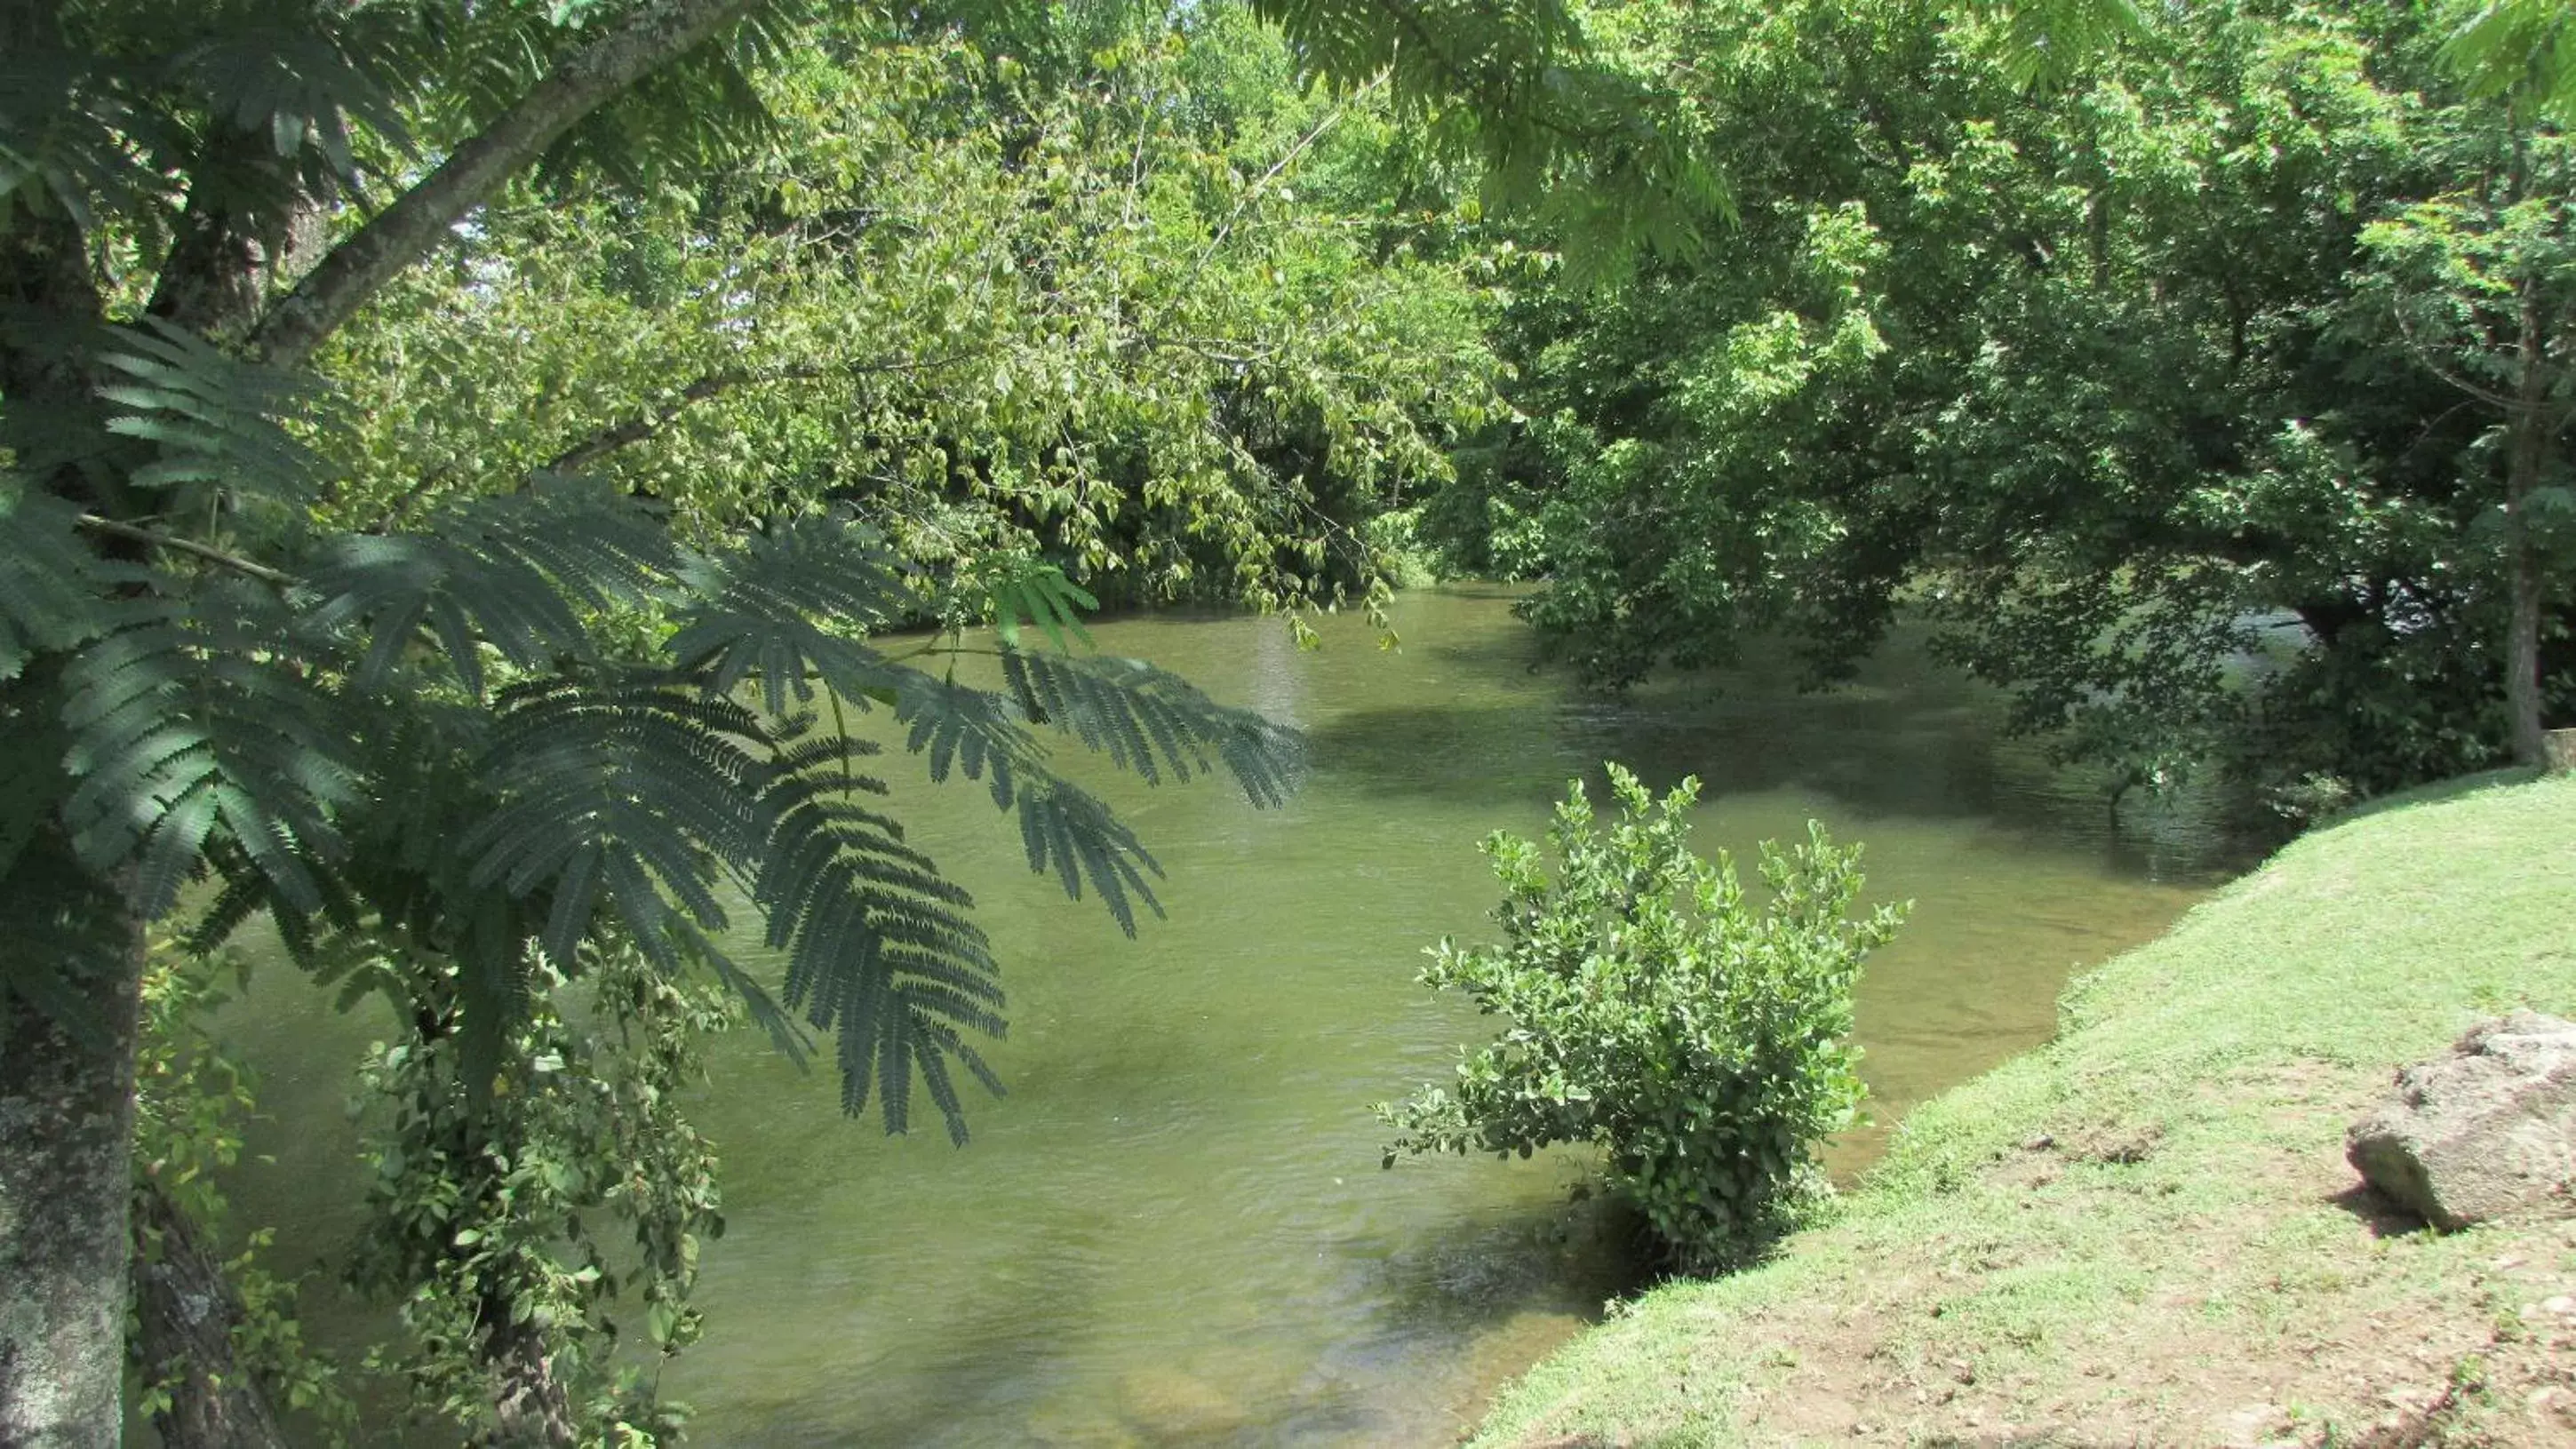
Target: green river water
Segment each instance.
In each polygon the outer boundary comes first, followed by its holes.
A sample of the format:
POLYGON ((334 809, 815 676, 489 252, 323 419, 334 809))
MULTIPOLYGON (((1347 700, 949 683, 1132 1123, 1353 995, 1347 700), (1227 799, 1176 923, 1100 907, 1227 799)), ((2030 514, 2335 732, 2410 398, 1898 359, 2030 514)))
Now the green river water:
MULTIPOLYGON (((1567 1198, 1581 1168, 1573 1159, 1414 1161, 1379 1170, 1380 1135, 1364 1106, 1439 1076, 1481 1023, 1413 984, 1424 944, 1480 932, 1497 893, 1475 843, 1496 827, 1536 834, 1567 778, 1619 758, 1659 788, 1690 772, 1703 778, 1702 849, 1798 835, 1811 815, 1865 847, 1871 897, 1918 902, 1899 941, 1870 961, 1858 1028, 1879 1121, 2047 1036, 2066 973, 2158 934, 2216 878, 2220 846, 2184 814, 2134 809, 2115 833, 2098 790, 1997 734, 1995 699, 1898 645, 1848 687, 1800 695, 1788 670, 1754 665, 1600 701, 1531 666, 1532 642, 1497 590, 1405 594, 1394 609, 1403 647, 1385 654, 1358 619, 1329 620, 1322 651, 1299 653, 1276 620, 1146 618, 1096 627, 1104 651, 1145 657, 1310 732, 1315 775, 1287 809, 1256 813, 1219 784, 1107 789, 1168 870, 1168 917, 1129 942, 1093 904, 1072 905, 1022 868, 1016 832, 973 787, 906 796, 914 837, 975 893, 1012 985, 1011 1038, 990 1053, 1013 1095, 970 1102, 973 1144, 954 1151, 935 1127, 904 1140, 841 1116, 829 1075, 799 1076, 751 1033, 718 1045, 700 1117, 722 1148, 729 1233, 705 1255, 706 1340, 664 1372, 664 1390, 697 1405, 696 1442, 711 1445, 1441 1444, 1453 1441, 1500 1380, 1529 1366, 1625 1287, 1620 1252, 1567 1198)), ((324 1263, 355 1228, 355 1132, 328 1132, 370 1022, 335 1015, 277 969, 224 1022, 290 1134, 263 1127, 237 1188, 238 1221, 278 1225, 281 1268, 324 1263)), ((325 1341, 364 1342, 374 1322, 317 1287, 310 1317, 325 1341)), ((1883 1125, 1835 1146, 1838 1171, 1865 1162, 1883 1125)))

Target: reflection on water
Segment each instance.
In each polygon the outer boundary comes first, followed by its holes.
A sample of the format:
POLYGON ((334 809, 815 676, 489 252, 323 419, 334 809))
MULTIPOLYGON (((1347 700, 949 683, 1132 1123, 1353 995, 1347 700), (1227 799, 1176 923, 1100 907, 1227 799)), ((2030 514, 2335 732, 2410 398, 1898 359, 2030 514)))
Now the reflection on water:
MULTIPOLYGON (((978 792, 911 791, 900 802, 915 839, 971 888, 1010 974, 1012 1037, 992 1053, 1013 1095, 970 1105, 976 1140, 957 1152, 938 1134, 892 1141, 840 1116, 829 1082, 796 1074, 750 1035, 721 1045, 700 1115, 723 1150, 730 1233, 705 1256, 710 1337, 665 1373, 707 1444, 1435 1444, 1451 1442, 1498 1380, 1524 1368, 1625 1288, 1622 1226, 1568 1196, 1578 1162, 1414 1161, 1382 1173, 1366 1104, 1439 1076, 1481 1023, 1412 984, 1425 943, 1479 931, 1496 893, 1474 842, 1497 827, 1535 834, 1566 779, 1620 758, 1658 787, 1691 772, 1705 781, 1702 844, 1744 851, 1820 817, 1840 839, 1865 841, 1872 896, 1918 902, 1904 936, 1870 964, 1859 1023, 1880 1118, 2046 1037, 2065 973, 2158 933, 2212 877, 2209 835, 2188 814, 2131 815, 2114 831, 2099 792, 1996 734, 1993 699, 1898 647, 1849 687, 1801 695, 1787 666, 1759 660, 1723 675, 1657 683, 1620 702, 1584 699, 1532 666, 1529 639, 1493 592, 1408 594, 1395 608, 1403 649, 1381 654, 1359 620, 1328 620, 1322 652, 1296 652, 1277 621, 1143 619, 1096 628, 1102 649, 1149 658, 1310 731, 1316 776, 1285 810, 1256 813, 1218 789, 1102 784, 1169 869, 1169 918, 1136 941, 1023 873, 1015 835, 978 792)), ((275 971, 226 1027, 267 1070, 272 1102, 300 1126, 329 1118, 366 1023, 332 1018, 275 971)), ((244 1174, 240 1216, 319 1258, 347 1233, 356 1187, 351 1138, 304 1130, 274 1144, 287 1170, 244 1174)), ((321 1305, 320 1331, 354 1339, 369 1320, 321 1305)), ((1842 1171, 1874 1150, 1866 1131, 1836 1149, 1842 1171)))

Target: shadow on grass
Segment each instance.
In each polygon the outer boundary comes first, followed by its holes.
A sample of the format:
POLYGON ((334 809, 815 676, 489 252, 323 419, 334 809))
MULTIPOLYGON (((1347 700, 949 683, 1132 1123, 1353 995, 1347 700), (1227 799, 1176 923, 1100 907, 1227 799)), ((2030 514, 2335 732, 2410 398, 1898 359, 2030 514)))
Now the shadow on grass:
POLYGON ((2487 790, 2526 784, 2540 778, 2541 771, 2533 767, 2515 766, 2469 774, 2426 784, 2366 801, 2331 817, 2325 824, 2327 828, 2335 828, 2393 810, 2454 800, 2487 790))
POLYGON ((2380 1193, 2367 1183, 2357 1183, 2327 1200, 2332 1204, 2358 1219, 2374 1238, 2385 1239, 2432 1231, 2425 1221, 2380 1193))

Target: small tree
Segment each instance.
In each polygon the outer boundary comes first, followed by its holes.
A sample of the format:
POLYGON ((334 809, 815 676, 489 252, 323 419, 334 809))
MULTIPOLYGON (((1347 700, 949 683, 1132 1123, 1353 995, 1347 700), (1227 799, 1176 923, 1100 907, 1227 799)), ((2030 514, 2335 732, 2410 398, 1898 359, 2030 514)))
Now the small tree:
POLYGON ((1461 1060, 1454 1088, 1427 1087, 1408 1102, 1374 1109, 1399 1134, 1385 1155, 1483 1151, 1524 1156, 1559 1141, 1600 1144, 1612 1187, 1643 1210, 1677 1271, 1708 1275, 1740 1264, 1781 1230, 1815 1181, 1815 1143, 1852 1121, 1863 1092, 1850 1042, 1853 987, 1865 954, 1893 936, 1903 908, 1884 906, 1858 920, 1847 914, 1862 885, 1858 848, 1838 850, 1812 821, 1808 844, 1784 850, 1766 841, 1759 866, 1772 898, 1758 909, 1749 905, 1725 851, 1711 864, 1690 852, 1688 817, 1699 783, 1687 778, 1658 804, 1631 772, 1607 766, 1621 818, 1601 831, 1579 780, 1572 785, 1547 838, 1562 864, 1551 882, 1538 844, 1497 831, 1483 845, 1505 887, 1502 944, 1462 949, 1444 938, 1421 978, 1428 987, 1458 987, 1510 1025, 1491 1043, 1461 1060))

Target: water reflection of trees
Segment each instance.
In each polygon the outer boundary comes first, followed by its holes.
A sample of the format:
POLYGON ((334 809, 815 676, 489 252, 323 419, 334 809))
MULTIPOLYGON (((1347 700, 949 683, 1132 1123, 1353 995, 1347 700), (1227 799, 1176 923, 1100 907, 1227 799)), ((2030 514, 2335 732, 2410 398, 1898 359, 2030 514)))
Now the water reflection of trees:
MULTIPOLYGON (((1793 659, 1763 656, 1738 667, 1660 680, 1620 697, 1580 696, 1552 686, 1497 700, 1410 701, 1344 711, 1308 725, 1312 758, 1322 782, 1340 781, 1373 798, 1481 802, 1517 797, 1542 810, 1574 775, 1597 781, 1601 761, 1617 758, 1657 790, 1695 774, 1722 811, 1725 798, 1786 792, 1814 796, 1853 823, 1895 817, 1931 820, 1991 819, 2045 847, 2100 855, 2116 871, 2164 877, 2201 875, 2228 863, 2233 855, 2217 824, 2216 802, 2201 796, 2129 799, 2115 817, 2105 783, 2095 772, 2059 768, 2041 741, 2006 737, 1998 695, 1925 659, 1918 649, 1898 646, 1843 685, 1803 690, 1793 659)), ((1510 644, 1482 635, 1458 646, 1468 652, 1508 651, 1510 644)))

